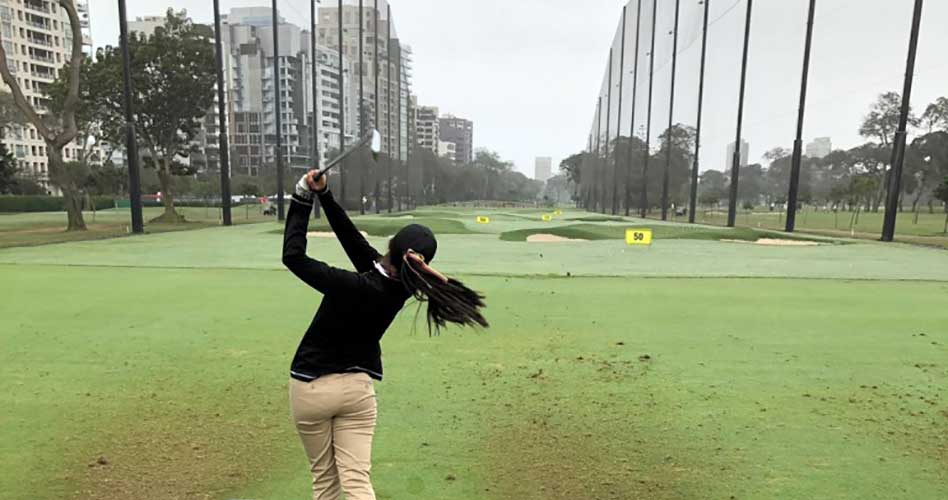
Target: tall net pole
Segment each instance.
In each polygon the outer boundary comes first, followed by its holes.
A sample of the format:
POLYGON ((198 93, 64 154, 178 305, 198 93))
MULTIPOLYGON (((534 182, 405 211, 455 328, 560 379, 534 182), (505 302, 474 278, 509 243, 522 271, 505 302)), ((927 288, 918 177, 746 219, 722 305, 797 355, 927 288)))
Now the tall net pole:
POLYGON ((704 0, 701 58, 700 66, 697 119, 696 126, 695 151, 693 165, 691 173, 691 178, 689 202, 689 223, 695 223, 695 213, 697 209, 697 197, 701 132, 705 78, 706 68, 707 38, 710 0, 704 0))
POLYGON ((902 173, 906 144, 907 122, 910 110, 910 104, 921 18, 923 4, 923 0, 915 0, 914 12, 912 26, 901 105, 899 125, 893 140, 893 150, 891 162, 892 168, 887 196, 882 236, 882 242, 893 242, 901 187, 902 173))
POLYGON ((282 222, 285 218, 284 195, 284 170, 282 152, 282 107, 280 53, 279 48, 279 24, 277 6, 277 0, 272 0, 272 7, 273 53, 274 102, 275 110, 274 108, 276 130, 275 153, 277 177, 278 220, 282 222))
POLYGON ((729 227, 734 227, 736 222, 737 203, 740 166, 741 162, 741 144, 747 69, 749 44, 751 23, 753 0, 747 0, 747 6, 743 49, 742 64, 738 105, 737 128, 731 172, 729 207, 727 225, 729 227))
POLYGON ((232 225, 231 208, 231 194, 227 123, 225 93, 225 84, 223 72, 224 60, 222 38, 222 30, 219 0, 214 0, 213 4, 215 23, 215 36, 218 109, 219 128, 218 132, 221 192, 222 224, 228 226, 232 225))

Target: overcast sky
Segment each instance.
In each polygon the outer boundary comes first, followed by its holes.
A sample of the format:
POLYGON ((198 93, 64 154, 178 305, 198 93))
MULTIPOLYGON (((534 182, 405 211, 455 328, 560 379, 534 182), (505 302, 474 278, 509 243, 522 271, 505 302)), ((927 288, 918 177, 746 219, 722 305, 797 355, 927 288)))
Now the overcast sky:
MULTIPOLYGON (((535 156, 552 156, 555 162, 585 147, 608 59, 608 51, 620 21, 624 2, 613 0, 391 0, 398 35, 414 49, 414 89, 421 105, 436 105, 443 111, 475 121, 475 147, 494 149, 532 177, 535 156)), ((901 89, 913 0, 820 0, 816 23, 806 137, 831 136, 836 147, 859 144, 858 122, 877 93, 901 89)), ((745 125, 752 163, 773 146, 792 147, 806 16, 806 0, 758 0, 753 17, 745 125)), ((744 0, 712 0, 713 19, 721 18, 710 29, 704 144, 702 150, 703 168, 722 168, 728 142, 733 142, 744 0)), ((948 1, 926 2, 912 104, 918 112, 938 95, 948 95, 948 64, 944 64, 944 50, 948 45, 948 30, 933 20, 948 19, 948 1)), ((693 124, 697 89, 696 77, 700 42, 687 47, 698 31, 698 0, 682 0, 681 38, 675 121, 693 124)), ((186 8, 195 20, 207 23, 213 19, 209 0, 128 0, 129 17, 161 14, 169 7, 186 8)), ((117 0, 89 0, 93 39, 96 46, 117 43, 117 0)), ((663 116, 667 126, 670 66, 656 68, 653 125, 663 116)), ((302 27, 309 23, 309 0, 279 0, 281 15, 302 27)), ((663 9, 671 13, 672 0, 660 0, 656 56, 671 39, 663 9)), ((221 0, 222 10, 240 6, 268 6, 268 0, 221 0)), ((626 116, 631 98, 631 79, 627 79, 624 92, 626 116)), ((632 40, 627 40, 627 70, 632 68, 632 40)), ((646 93, 639 88, 639 103, 646 93)))

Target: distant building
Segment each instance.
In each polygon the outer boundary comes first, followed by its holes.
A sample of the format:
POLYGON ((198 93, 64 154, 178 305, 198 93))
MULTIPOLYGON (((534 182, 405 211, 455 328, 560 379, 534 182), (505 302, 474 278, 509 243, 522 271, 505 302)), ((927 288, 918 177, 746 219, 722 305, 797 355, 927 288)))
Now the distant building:
MULTIPOLYGON (((0 3, 1 38, 6 51, 7 63, 11 73, 17 80, 26 100, 31 103, 40 115, 48 113, 50 100, 43 90, 57 78, 59 70, 70 60, 72 45, 72 32, 69 18, 58 2, 50 0, 22 0, 16 2, 5 0, 0 3)), ((31 124, 8 126, 3 138, 3 142, 23 170, 49 192, 57 192, 56 188, 50 184, 46 143, 31 124)), ((83 51, 90 56, 92 44, 89 26, 89 9, 87 0, 80 0, 75 3, 80 21, 83 51)), ((63 151, 65 162, 77 160, 83 148, 83 141, 78 140, 67 144, 63 151)), ((10 92, 9 87, 0 81, 0 92, 10 92)))
POLYGON ((552 158, 548 157, 537 157, 535 161, 535 174, 534 178, 539 181, 545 182, 552 177, 552 158))
POLYGON ((151 37, 155 32, 157 28, 165 26, 166 16, 145 16, 143 17, 138 17, 133 21, 127 21, 128 29, 130 33, 139 33, 144 35, 147 37, 151 37))
POLYGON ((438 156, 450 159, 451 161, 456 162, 457 160, 457 153, 456 144, 452 142, 446 141, 440 141, 438 144, 438 156))
POLYGON ((830 137, 820 137, 815 139, 806 145, 806 156, 812 158, 823 158, 829 155, 832 150, 832 143, 830 137))
MULTIPOLYGON (((748 166, 749 150, 749 144, 742 139, 741 142, 740 161, 740 165, 742 168, 748 166)), ((735 143, 730 143, 727 148, 726 162, 725 164, 728 169, 732 166, 735 147, 735 143)))
POLYGON ((438 107, 426 106, 418 106, 415 110, 415 123, 418 146, 437 155, 441 155, 441 151, 439 147, 440 138, 439 115, 439 111, 438 107))
POLYGON ((439 140, 456 143, 456 161, 459 163, 470 163, 473 159, 473 122, 469 120, 451 115, 445 115, 439 119, 439 140))

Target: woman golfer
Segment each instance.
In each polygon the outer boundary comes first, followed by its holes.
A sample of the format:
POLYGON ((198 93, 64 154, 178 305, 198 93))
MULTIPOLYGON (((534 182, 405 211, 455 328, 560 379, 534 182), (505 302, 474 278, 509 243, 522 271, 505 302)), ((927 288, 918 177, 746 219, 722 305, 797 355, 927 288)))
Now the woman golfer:
POLYGON ((343 490, 348 500, 376 499, 370 480, 371 450, 377 412, 373 380, 382 380, 380 340, 409 297, 427 302, 428 327, 437 329, 448 323, 489 326, 479 310, 484 306, 482 296, 456 280, 448 278, 429 266, 437 251, 437 242, 431 230, 421 225, 409 225, 398 232, 389 242, 388 252, 382 257, 362 236, 328 190, 326 176, 311 170, 297 184, 286 220, 282 262, 294 275, 324 295, 323 299, 297 350, 291 366, 290 397, 293 418, 311 465, 314 500, 338 500, 343 490), (306 256, 308 222, 314 196, 318 196, 326 217, 356 271, 339 269, 306 256))

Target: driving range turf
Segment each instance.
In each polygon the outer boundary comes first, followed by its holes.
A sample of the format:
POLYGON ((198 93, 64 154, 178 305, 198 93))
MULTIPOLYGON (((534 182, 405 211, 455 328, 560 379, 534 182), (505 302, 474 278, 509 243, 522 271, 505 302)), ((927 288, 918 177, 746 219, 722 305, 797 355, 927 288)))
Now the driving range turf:
MULTIPOLYGON (((631 220, 579 220, 589 215, 573 211, 549 224, 540 221, 540 211, 493 210, 490 225, 474 224, 474 212, 432 208, 408 216, 356 218, 378 248, 399 226, 416 221, 444 227, 437 266, 487 294, 489 331, 448 330, 431 338, 412 305, 406 308, 383 341, 386 380, 378 385, 380 415, 374 450, 373 476, 379 498, 473 499, 948 499, 948 253, 935 249, 850 241, 807 247, 767 247, 718 239, 755 240, 759 233, 631 220), (596 240, 546 244, 522 242, 527 233, 574 232, 577 225, 596 240), (650 248, 628 248, 621 239, 624 227, 654 227, 658 241, 650 248)), ((288 363, 320 297, 280 267, 278 226, 269 223, 0 250, 0 343, 0 499, 308 499, 307 463, 289 419, 286 391, 288 363)), ((348 264, 334 239, 311 238, 309 253, 341 266, 348 264)))

